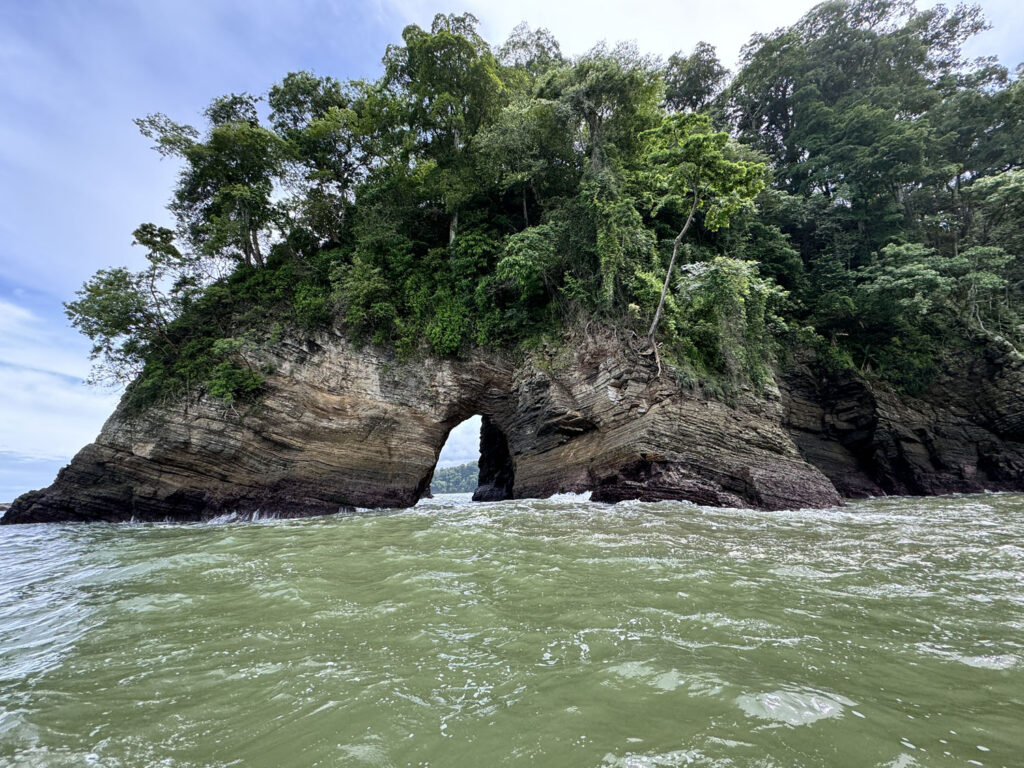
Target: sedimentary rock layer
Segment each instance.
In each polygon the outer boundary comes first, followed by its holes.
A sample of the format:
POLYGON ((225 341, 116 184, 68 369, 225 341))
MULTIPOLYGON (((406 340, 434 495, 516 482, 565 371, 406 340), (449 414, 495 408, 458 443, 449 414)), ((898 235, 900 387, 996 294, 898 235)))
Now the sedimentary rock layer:
POLYGON ((653 360, 608 329, 561 346, 518 357, 478 352, 463 360, 428 359, 403 362, 376 348, 356 348, 338 331, 287 339, 248 361, 269 370, 264 397, 256 404, 233 408, 208 398, 184 400, 135 413, 122 403, 94 443, 84 448, 49 488, 21 496, 3 518, 4 523, 68 520, 126 520, 199 519, 232 512, 288 516, 411 505, 427 491, 439 452, 451 427, 479 412, 507 445, 508 456, 484 455, 480 463, 495 465, 488 481, 491 496, 542 497, 555 493, 591 491, 598 501, 682 499, 708 504, 773 508, 834 505, 841 501, 831 482, 802 457, 784 427, 782 402, 777 393, 743 395, 733 406, 682 388, 668 375, 658 376, 653 360))
POLYGON ((339 330, 287 339, 247 360, 268 371, 265 394, 257 403, 235 407, 207 398, 183 400, 136 413, 122 403, 94 443, 82 450, 49 488, 21 496, 1 520, 6 523, 76 520, 188 520, 228 513, 294 516, 412 505, 427 492, 439 452, 451 428, 473 414, 483 414, 480 500, 545 497, 555 493, 591 491, 593 501, 682 499, 704 504, 767 508, 824 507, 841 503, 840 496, 1024 489, 1024 360, 1012 350, 990 344, 984 358, 959 360, 923 397, 908 397, 851 372, 826 373, 809 354, 792 362, 780 378, 781 391, 740 392, 731 404, 681 386, 669 375, 660 375, 645 347, 605 330, 519 356, 478 351, 461 360, 418 359, 404 362, 374 347, 355 348, 339 330))
POLYGON ((805 459, 822 470, 844 496, 928 495, 989 490, 1024 490, 1024 359, 1007 345, 991 340, 980 357, 952 356, 934 384, 923 394, 914 398, 865 379, 852 370, 828 374, 808 355, 794 362, 782 378, 786 426, 805 459))

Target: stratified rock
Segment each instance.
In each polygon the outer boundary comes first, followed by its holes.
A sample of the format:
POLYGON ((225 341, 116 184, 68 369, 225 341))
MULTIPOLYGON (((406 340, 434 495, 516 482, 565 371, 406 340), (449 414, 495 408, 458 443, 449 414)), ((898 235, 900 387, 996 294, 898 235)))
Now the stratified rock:
POLYGON ((249 361, 268 370, 265 395, 257 404, 234 408, 208 398, 185 400, 136 413, 122 402, 95 442, 82 450, 49 488, 21 496, 2 520, 3 524, 65 520, 189 520, 229 513, 292 516, 411 505, 427 492, 438 454, 451 428, 476 412, 485 416, 491 438, 485 432, 481 460, 481 497, 545 497, 554 493, 592 491, 596 501, 684 499, 706 504, 778 508, 830 506, 841 502, 835 488, 820 471, 803 459, 782 423, 783 409, 779 393, 743 393, 733 406, 680 387, 669 375, 657 376, 654 362, 607 329, 562 346, 516 358, 505 354, 474 352, 463 360, 429 359, 403 362, 378 348, 355 348, 338 330, 287 339, 249 361))
POLYGON ((1012 350, 993 343, 983 358, 951 357, 948 367, 926 393, 913 398, 878 383, 870 383, 855 372, 826 373, 810 354, 795 363, 782 379, 787 427, 805 459, 822 470, 845 497, 858 497, 897 494, 928 495, 989 490, 1024 490, 1024 361, 1012 350))
POLYGON ((355 348, 339 330, 286 339, 249 362, 271 371, 260 402, 236 409, 205 397, 135 411, 122 402, 95 442, 82 450, 49 488, 20 496, 0 521, 6 524, 66 520, 191 520, 229 513, 293 516, 351 512, 356 508, 407 507, 426 494, 439 453, 451 428, 475 413, 483 414, 478 500, 543 497, 557 493, 590 491, 595 502, 687 500, 702 504, 780 508, 833 506, 843 497, 1024 489, 1024 360, 1010 348, 991 342, 984 357, 957 359, 925 396, 909 397, 852 372, 826 373, 809 353, 797 359, 780 378, 781 391, 741 392, 731 405, 680 386, 670 375, 658 376, 652 357, 608 329, 522 356, 476 351, 463 360, 424 359, 404 362, 377 348, 355 348))

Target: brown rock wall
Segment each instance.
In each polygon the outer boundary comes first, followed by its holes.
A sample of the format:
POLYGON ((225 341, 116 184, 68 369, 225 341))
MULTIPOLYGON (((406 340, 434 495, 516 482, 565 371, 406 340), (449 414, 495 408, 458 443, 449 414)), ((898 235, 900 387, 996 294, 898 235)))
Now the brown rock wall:
POLYGON ((206 398, 170 404, 135 415, 122 403, 94 443, 83 449, 49 488, 20 497, 2 521, 201 519, 225 513, 295 515, 335 513, 358 507, 402 507, 412 505, 427 491, 437 457, 450 429, 473 413, 482 413, 506 439, 511 459, 514 497, 542 497, 565 491, 593 491, 595 500, 646 499, 688 499, 702 503, 765 507, 828 506, 841 501, 829 480, 803 459, 782 424, 781 398, 743 395, 733 407, 680 388, 667 376, 657 377, 653 362, 607 329, 555 349, 537 351, 522 358, 477 352, 460 361, 431 359, 401 362, 380 349, 355 347, 338 331, 287 340, 250 361, 275 371, 267 377, 265 396, 256 404, 235 409, 206 398))
POLYGON ((805 459, 821 469, 844 496, 859 497, 891 494, 929 495, 990 490, 1024 490, 1024 361, 1012 351, 993 346, 982 358, 954 357, 931 389, 919 397, 906 396, 878 383, 870 383, 854 372, 824 373, 810 355, 796 362, 782 379, 786 426, 805 459))

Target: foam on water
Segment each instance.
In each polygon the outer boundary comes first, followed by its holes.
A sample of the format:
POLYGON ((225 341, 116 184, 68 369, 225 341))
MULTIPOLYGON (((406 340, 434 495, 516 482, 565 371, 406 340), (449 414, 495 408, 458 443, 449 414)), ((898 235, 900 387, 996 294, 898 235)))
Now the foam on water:
POLYGON ((1024 496, 996 495, 933 499, 879 499, 822 511, 760 512, 672 503, 603 505, 575 496, 472 505, 468 495, 439 496, 404 510, 300 520, 223 518, 197 525, 152 524, 0 527, 0 765, 5 766, 506 766, 869 766, 873 768, 958 765, 1019 766, 1024 742, 1024 496))

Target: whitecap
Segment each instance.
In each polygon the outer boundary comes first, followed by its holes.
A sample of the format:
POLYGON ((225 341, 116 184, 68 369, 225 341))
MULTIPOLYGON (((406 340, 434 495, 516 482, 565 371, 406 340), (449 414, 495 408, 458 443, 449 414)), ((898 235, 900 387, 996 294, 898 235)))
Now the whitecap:
POLYGON ((807 690, 803 691, 778 690, 770 692, 742 695, 736 698, 735 702, 747 715, 793 726, 806 725, 822 719, 842 717, 846 706, 852 706, 856 703, 839 695, 807 690))

